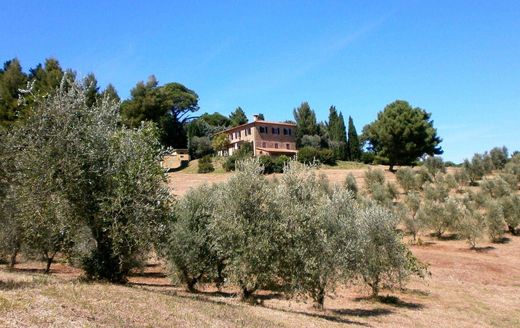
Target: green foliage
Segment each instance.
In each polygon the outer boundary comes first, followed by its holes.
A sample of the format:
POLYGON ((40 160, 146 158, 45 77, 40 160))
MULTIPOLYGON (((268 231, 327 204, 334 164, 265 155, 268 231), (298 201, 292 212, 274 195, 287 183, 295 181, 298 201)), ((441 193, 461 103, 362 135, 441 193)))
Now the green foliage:
POLYGON ((201 158, 207 155, 211 155, 214 151, 212 147, 212 143, 209 137, 199 137, 195 136, 191 138, 189 148, 191 154, 192 154, 193 158, 201 158))
POLYGON ((446 173, 446 168, 442 158, 438 156, 427 156, 425 160, 423 161, 423 165, 432 176, 434 176, 439 173, 446 173))
POLYGON ((211 224, 212 233, 216 238, 214 246, 220 257, 226 259, 226 274, 232 282, 237 284, 241 290, 243 299, 249 299, 255 290, 272 282, 274 274, 278 248, 275 237, 281 232, 277 230, 277 211, 274 207, 271 186, 264 178, 257 159, 249 159, 237 163, 237 171, 222 188, 222 194, 218 200, 215 212, 215 219, 211 224))
POLYGON ((18 59, 15 58, 4 63, 3 69, 0 72, 0 126, 7 126, 13 123, 18 117, 23 108, 22 104, 18 101, 20 93, 19 90, 25 88, 28 80, 27 76, 23 73, 22 68, 18 59))
POLYGON ((397 217, 388 210, 378 206, 369 206, 361 210, 360 215, 360 221, 362 234, 360 235, 359 254, 361 254, 357 262, 359 271, 365 282, 371 288, 373 296, 377 296, 381 287, 391 288, 397 286, 401 286, 404 281, 412 274, 416 274, 423 277, 427 269, 412 254, 408 248, 402 243, 401 238, 396 229, 396 226, 398 222, 397 217))
POLYGON ((508 160, 508 152, 507 148, 504 146, 502 147, 494 147, 494 148, 490 150, 489 155, 495 169, 503 169, 505 166, 508 160))
POLYGON ((361 143, 360 142, 352 117, 349 116, 348 125, 348 132, 347 151, 348 159, 351 161, 361 161, 362 151, 361 143))
POLYGON ((517 234, 516 229, 520 224, 520 196, 516 195, 517 194, 513 194, 502 198, 501 201, 501 205, 503 213, 504 219, 508 227, 509 231, 513 234, 517 234))
POLYGON ((284 171, 284 169, 289 162, 290 162, 291 158, 285 155, 280 155, 274 159, 274 173, 283 173, 284 171))
POLYGON ((353 173, 349 173, 346 178, 344 185, 347 190, 349 190, 355 197, 358 193, 359 189, 355 178, 352 174, 353 173))
POLYGON ((424 221, 420 220, 417 215, 419 210, 421 207, 421 198, 419 192, 412 191, 407 193, 404 200, 401 215, 401 220, 405 227, 408 233, 412 234, 414 243, 417 239, 417 236, 424 226, 424 221))
POLYGON ((236 163, 237 161, 249 158, 253 156, 252 144, 250 143, 243 143, 238 150, 234 152, 232 156, 229 156, 226 160, 223 165, 224 170, 227 172, 234 171, 236 167, 236 163))
MULTIPOLYGON (((18 181, 28 178, 32 183, 41 186, 42 196, 30 198, 29 192, 21 192, 17 202, 27 208, 19 213, 39 211, 42 219, 25 226, 30 231, 35 229, 46 233, 29 236, 25 243, 35 249, 36 245, 50 249, 45 245, 54 245, 69 228, 61 224, 64 218, 71 224, 86 227, 89 231, 93 248, 83 262, 87 276, 114 281, 125 281, 127 273, 136 265, 141 255, 150 249, 152 238, 156 237, 168 203, 169 194, 164 184, 164 175, 158 162, 159 146, 155 129, 148 124, 132 131, 119 126, 117 103, 108 98, 88 108, 85 91, 80 85, 69 82, 66 89, 61 82, 62 88, 38 102, 24 124, 16 127, 10 134, 14 140, 10 151, 15 151, 16 168, 12 173, 15 178, 14 187, 21 185, 18 181)), ((75 243, 84 242, 74 239, 75 243)))
POLYGON ((234 112, 231 113, 229 117, 230 125, 233 127, 247 123, 248 121, 247 117, 241 107, 237 107, 234 112))
POLYGON ((414 170, 408 167, 403 167, 398 170, 396 174, 396 178, 399 184, 405 193, 407 193, 411 191, 418 190, 420 186, 418 184, 414 170))
POLYGON ((301 145, 303 135, 318 135, 318 125, 317 125, 315 112, 312 110, 307 102, 303 102, 299 107, 293 110, 293 115, 297 125, 295 134, 296 140, 298 147, 302 146, 301 145))
POLYGON ((495 242, 500 241, 503 236, 505 223, 504 220, 504 213, 501 205, 499 201, 493 200, 489 200, 486 207, 486 218, 485 216, 487 222, 488 232, 490 239, 495 242))
POLYGON ((163 144, 177 148, 185 148, 187 143, 185 131, 183 125, 190 119, 189 114, 198 110, 198 94, 179 83, 168 83, 162 86, 158 86, 158 82, 152 74, 146 83, 139 81, 131 91, 131 96, 129 100, 125 100, 121 105, 121 113, 123 121, 126 125, 132 128, 140 127, 142 121, 147 121, 154 122, 158 126, 163 144))
POLYGON ((288 284, 288 288, 294 293, 310 295, 314 301, 315 307, 322 308, 326 294, 334 290, 337 283, 346 281, 355 274, 354 265, 358 250, 357 246, 358 234, 355 217, 355 205, 351 193, 345 190, 335 189, 330 192, 325 188, 320 187, 323 183, 309 168, 293 163, 281 178, 277 199, 281 213, 282 227, 284 232, 282 245, 284 249, 279 270, 281 275, 288 284))
POLYGON ((304 147, 299 149, 297 159, 301 163, 311 164, 317 162, 323 164, 332 165, 336 165, 336 159, 332 150, 328 149, 319 149, 311 147, 304 147))
POLYGON ((490 197, 495 199, 510 195, 513 192, 510 187, 510 184, 503 179, 499 176, 494 178, 486 178, 482 181, 480 185, 481 187, 481 191, 486 195, 490 197))
POLYGON ((201 158, 198 163, 198 173, 209 173, 214 171, 215 170, 213 165, 212 162, 211 156, 207 155, 201 158))
POLYGON ((219 192, 216 186, 211 187, 204 185, 191 190, 182 198, 174 206, 175 221, 171 222, 170 233, 164 252, 175 273, 174 277, 187 285, 188 290, 193 291, 197 283, 201 281, 222 278, 222 277, 215 276, 222 263, 213 248, 214 239, 208 228, 212 220, 216 206, 217 207, 215 193, 219 192))
POLYGON ((347 138, 345 125, 342 113, 338 114, 336 108, 332 105, 329 110, 329 118, 327 128, 329 143, 329 148, 332 149, 336 158, 342 160, 347 160, 347 138))
POLYGON ((259 163, 263 168, 263 173, 266 174, 270 174, 274 172, 274 169, 275 165, 273 159, 268 155, 263 155, 258 158, 259 159, 259 163))
POLYGON ((220 133, 215 136, 211 141, 212 147, 215 151, 227 151, 229 147, 230 143, 229 138, 225 133, 220 133))
MULTIPOLYGON (((458 217, 454 227, 453 227, 457 232, 461 238, 465 239, 470 244, 471 248, 475 248, 477 244, 477 240, 482 236, 486 228, 486 219, 479 210, 477 205, 473 202, 468 199, 464 199, 460 202, 458 202, 458 206, 456 209, 458 217)), ((488 217, 488 224, 490 222, 488 217)))
POLYGON ((424 202, 417 214, 417 218, 424 223, 425 226, 433 230, 438 238, 442 237, 445 232, 450 229, 456 229, 460 213, 460 203, 455 197, 449 197, 441 202, 428 198, 424 199, 424 202))
POLYGON ((320 136, 318 135, 303 135, 301 141, 301 146, 304 147, 320 148, 321 146, 322 140, 320 136))
POLYGON ((468 176, 470 181, 470 185, 476 185, 477 181, 481 179, 486 174, 491 172, 492 168, 492 164, 489 157, 479 154, 474 154, 470 162, 467 158, 463 163, 463 168, 468 176))
POLYGON ((364 139, 370 142, 370 149, 376 152, 377 156, 384 159, 388 163, 392 170, 394 165, 409 165, 425 154, 431 155, 442 154, 442 149, 438 146, 441 141, 430 119, 431 115, 422 109, 418 108, 413 108, 405 101, 398 100, 386 106, 383 112, 379 112, 377 120, 368 125, 363 130, 364 139))

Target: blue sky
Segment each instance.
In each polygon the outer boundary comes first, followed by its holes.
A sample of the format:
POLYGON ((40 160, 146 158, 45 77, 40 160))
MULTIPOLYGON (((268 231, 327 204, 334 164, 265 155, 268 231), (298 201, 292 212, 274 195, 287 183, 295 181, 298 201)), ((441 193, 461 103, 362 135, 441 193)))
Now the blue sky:
POLYGON ((64 67, 75 69, 81 76, 93 71, 103 87, 111 81, 124 99, 136 82, 154 74, 161 83, 177 81, 196 91, 200 98, 201 112, 220 112, 227 115, 239 105, 250 115, 261 112, 270 120, 292 119, 292 109, 307 100, 320 120, 327 120, 329 105, 334 105, 347 117, 352 116, 359 132, 389 103, 397 99, 403 99, 432 113, 434 124, 443 140, 444 159, 457 161, 498 145, 505 145, 511 150, 520 150, 520 1, 439 1, 203 1, 4 1, 0 22, 0 61, 18 57, 26 70, 49 57, 56 57, 64 67))

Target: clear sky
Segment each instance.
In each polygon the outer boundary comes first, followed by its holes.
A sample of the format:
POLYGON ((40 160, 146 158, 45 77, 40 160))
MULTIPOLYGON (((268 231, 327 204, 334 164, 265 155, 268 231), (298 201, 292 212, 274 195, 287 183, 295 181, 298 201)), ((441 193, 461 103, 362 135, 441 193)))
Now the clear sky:
POLYGON ((351 114, 359 132, 389 103, 397 99, 403 99, 430 112, 441 137, 445 160, 459 161, 497 145, 505 145, 511 150, 520 150, 520 1, 485 0, 327 1, 85 1, 14 1, 2 0, 0 19, 0 61, 18 57, 26 70, 49 57, 56 57, 64 68, 72 68, 82 76, 93 71, 102 87, 111 82, 125 99, 135 83, 154 73, 160 83, 179 82, 196 91, 200 98, 201 113, 217 111, 227 115, 239 105, 250 115, 261 112, 270 120, 292 119, 292 109, 307 100, 320 120, 327 120, 329 105, 335 105, 347 119, 351 114))

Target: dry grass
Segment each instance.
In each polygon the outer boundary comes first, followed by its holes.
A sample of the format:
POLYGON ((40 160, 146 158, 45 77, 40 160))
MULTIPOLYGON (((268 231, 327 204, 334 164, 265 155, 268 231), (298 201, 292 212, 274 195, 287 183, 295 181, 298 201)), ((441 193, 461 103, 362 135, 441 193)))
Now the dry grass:
POLYGON ((4 267, 0 272, 0 326, 13 327, 71 326, 132 327, 152 326, 165 327, 287 327, 291 326, 314 327, 356 326, 385 327, 513 327, 520 325, 520 237, 510 237, 509 242, 502 244, 483 244, 479 251, 470 250, 463 241, 440 241, 424 236, 425 246, 413 246, 412 250, 421 260, 430 264, 431 277, 425 280, 413 279, 404 291, 383 291, 383 296, 390 292, 391 297, 376 301, 367 299, 368 291, 362 285, 339 289, 334 296, 326 299, 326 311, 314 311, 309 300, 290 300, 268 292, 259 292, 262 305, 253 306, 239 303, 232 287, 218 294, 211 286, 203 286, 201 292, 196 294, 187 293, 180 287, 173 286, 165 275, 163 266, 153 263, 142 273, 135 274, 126 286, 97 283, 86 283, 79 280, 79 271, 61 264, 54 266, 50 277, 38 272, 44 264, 32 262, 19 265, 16 272, 7 272, 4 267))

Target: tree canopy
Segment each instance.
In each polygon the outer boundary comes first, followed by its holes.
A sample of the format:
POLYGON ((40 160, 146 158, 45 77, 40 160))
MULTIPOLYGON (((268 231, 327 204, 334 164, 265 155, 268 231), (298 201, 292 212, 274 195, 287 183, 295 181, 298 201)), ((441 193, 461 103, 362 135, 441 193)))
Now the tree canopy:
POLYGON ((248 121, 247 117, 245 113, 242 109, 241 107, 237 107, 234 112, 231 113, 229 117, 230 122, 232 127, 247 123, 248 121))
POLYGON ((303 102, 299 107, 294 109, 293 112, 294 117, 297 126, 296 131, 296 141, 298 145, 301 145, 301 140, 304 135, 314 135, 318 134, 318 127, 315 112, 312 110, 307 102, 303 102))
POLYGON ((439 145, 442 139, 437 136, 437 132, 433 125, 433 121, 430 120, 431 114, 422 109, 417 107, 413 108, 407 101, 398 100, 388 105, 387 105, 383 111, 378 113, 377 119, 364 127, 363 132, 364 137, 369 143, 369 149, 373 150, 378 158, 389 165, 392 171, 394 165, 407 165, 411 164, 420 157, 426 154, 431 155, 438 155, 444 153, 439 145))
POLYGON ((188 115, 198 110, 198 95, 192 90, 179 83, 168 83, 162 86, 159 86, 155 76, 151 75, 146 83, 142 81, 138 82, 132 90, 130 99, 123 102, 121 106, 121 111, 123 122, 130 127, 136 128, 140 125, 142 121, 150 121, 156 123, 160 129, 162 144, 179 148, 186 147, 187 143, 184 125, 191 117, 188 115))

